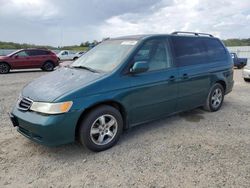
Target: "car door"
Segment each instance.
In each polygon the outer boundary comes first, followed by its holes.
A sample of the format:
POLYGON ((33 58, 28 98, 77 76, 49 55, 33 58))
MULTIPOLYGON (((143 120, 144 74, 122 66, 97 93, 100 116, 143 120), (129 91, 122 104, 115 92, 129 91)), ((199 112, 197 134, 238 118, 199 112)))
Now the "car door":
POLYGON ((130 106, 130 124, 135 124, 154 119, 175 112, 177 102, 176 102, 178 94, 177 87, 175 80, 178 74, 177 69, 173 64, 169 46, 167 40, 160 38, 162 39, 157 39, 146 41, 133 58, 132 62, 143 61, 147 61, 149 65, 149 70, 143 73, 127 76, 131 83, 131 87, 130 92, 128 99, 130 106))
POLYGON ((61 54, 60 59, 63 60, 68 60, 69 58, 69 52, 67 51, 63 51, 61 54))
POLYGON ((35 68, 39 68, 41 67, 43 62, 45 62, 46 59, 41 58, 43 57, 42 51, 40 50, 27 50, 27 52, 29 55, 31 59, 30 62, 30 67, 35 68))
POLYGON ((178 111, 182 111, 194 108, 203 105, 206 99, 208 92, 210 88, 210 74, 207 53, 206 48, 201 38, 197 37, 191 37, 173 36, 172 41, 175 57, 175 61, 178 67, 179 74, 178 79, 179 92, 177 108, 178 111))
POLYGON ((12 63, 14 64, 15 68, 19 69, 24 68, 32 68, 32 59, 27 52, 27 50, 23 50, 17 53, 12 56, 12 63))
POLYGON ((75 53, 71 51, 69 51, 68 59, 71 60, 73 60, 75 56, 75 53))

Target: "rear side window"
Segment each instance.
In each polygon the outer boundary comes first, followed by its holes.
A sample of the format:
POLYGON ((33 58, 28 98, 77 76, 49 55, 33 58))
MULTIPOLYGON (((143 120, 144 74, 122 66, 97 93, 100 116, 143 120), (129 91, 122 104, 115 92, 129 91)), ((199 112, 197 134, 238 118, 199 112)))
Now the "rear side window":
POLYGON ((49 51, 41 50, 39 50, 39 55, 49 55, 51 53, 49 51))
POLYGON ((202 38, 194 37, 173 37, 172 40, 174 51, 175 52, 176 62, 178 66, 184 66, 196 64, 203 64, 207 56, 206 55, 206 49, 204 44, 201 39, 202 38))
POLYGON ((31 50, 27 51, 30 56, 34 56, 47 55, 49 54, 49 52, 44 50, 31 50))
POLYGON ((217 39, 209 38, 203 38, 203 40, 206 46, 207 50, 207 54, 210 61, 226 60, 225 59, 227 58, 226 51, 224 47, 221 42, 217 39))

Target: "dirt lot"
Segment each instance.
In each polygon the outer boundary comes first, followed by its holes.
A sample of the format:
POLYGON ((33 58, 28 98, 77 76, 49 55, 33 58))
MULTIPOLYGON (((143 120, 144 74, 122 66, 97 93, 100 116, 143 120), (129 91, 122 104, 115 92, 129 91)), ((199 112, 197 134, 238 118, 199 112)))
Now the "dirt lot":
POLYGON ((235 70, 235 86, 233 92, 226 96, 224 104, 220 111, 211 114, 198 109, 151 123, 135 127, 124 133, 118 145, 106 151, 99 153, 94 153, 77 144, 70 144, 55 148, 50 148, 36 144, 23 137, 12 127, 7 114, 11 109, 22 87, 30 81, 46 73, 35 71, 12 73, 0 76, 0 187, 133 187, 225 187, 249 187, 250 183, 250 84, 243 81, 240 70, 235 70))

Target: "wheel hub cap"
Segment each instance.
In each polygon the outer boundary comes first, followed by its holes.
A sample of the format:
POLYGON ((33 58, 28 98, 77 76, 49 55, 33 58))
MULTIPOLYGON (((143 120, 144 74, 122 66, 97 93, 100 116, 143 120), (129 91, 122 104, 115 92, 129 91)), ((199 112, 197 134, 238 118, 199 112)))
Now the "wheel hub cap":
POLYGON ((114 138, 117 132, 118 124, 117 126, 117 121, 112 115, 106 114, 107 115, 103 115, 97 118, 92 125, 90 131, 90 135, 91 139, 95 144, 100 145, 104 145, 110 143, 114 138))
POLYGON ((212 95, 211 102, 212 102, 212 106, 215 108, 218 108, 220 105, 222 101, 222 93, 221 89, 217 88, 218 89, 215 89, 212 95))

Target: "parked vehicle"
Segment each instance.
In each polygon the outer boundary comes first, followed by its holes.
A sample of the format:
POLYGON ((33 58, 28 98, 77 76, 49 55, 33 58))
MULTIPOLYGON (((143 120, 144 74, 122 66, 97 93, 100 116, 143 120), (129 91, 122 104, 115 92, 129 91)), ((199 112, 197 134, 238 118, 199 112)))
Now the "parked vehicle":
POLYGON ((59 60, 63 60, 61 61, 68 60, 75 60, 79 58, 79 57, 83 55, 84 52, 77 52, 77 53, 70 51, 64 50, 60 52, 57 54, 59 60))
POLYGON ((169 35, 146 35, 122 37, 105 41, 89 51, 85 55, 78 59, 69 67, 63 67, 52 73, 37 79, 25 86, 17 103, 10 116, 14 125, 20 133, 34 141, 43 144, 53 146, 67 143, 78 140, 88 148, 94 151, 106 150, 116 144, 123 130, 139 124, 202 106, 207 110, 213 112, 219 110, 223 102, 224 96, 232 90, 233 84, 233 62, 228 51, 219 39, 205 34, 176 32, 169 35))
POLYGON ((234 63, 234 66, 238 68, 239 69, 243 68, 247 63, 247 58, 239 58, 236 53, 230 53, 234 63))
POLYGON ((0 56, 0 74, 4 74, 8 73, 11 69, 25 69, 36 68, 40 68, 45 71, 53 71, 53 70, 57 65, 58 67, 58 60, 56 54, 49 50, 43 49, 23 49, 14 52, 6 56, 0 56))
POLYGON ((79 57, 86 53, 86 51, 81 51, 76 53, 78 56, 79 57))
POLYGON ((245 81, 250 81, 250 62, 247 62, 247 65, 244 67, 243 72, 243 77, 245 81))

